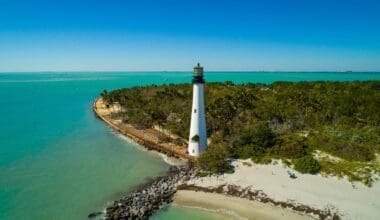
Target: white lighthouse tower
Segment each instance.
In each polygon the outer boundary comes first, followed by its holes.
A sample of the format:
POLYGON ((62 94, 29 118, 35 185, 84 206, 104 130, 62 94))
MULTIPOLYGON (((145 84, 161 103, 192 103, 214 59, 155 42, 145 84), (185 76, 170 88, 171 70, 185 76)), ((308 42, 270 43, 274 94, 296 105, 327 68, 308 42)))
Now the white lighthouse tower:
POLYGON ((199 156, 207 147, 207 143, 206 122, 205 118, 204 95, 204 84, 205 82, 203 76, 203 67, 202 68, 199 63, 194 67, 193 80, 192 79, 193 87, 193 97, 191 119, 191 123, 190 130, 188 151, 189 155, 194 156, 199 156))

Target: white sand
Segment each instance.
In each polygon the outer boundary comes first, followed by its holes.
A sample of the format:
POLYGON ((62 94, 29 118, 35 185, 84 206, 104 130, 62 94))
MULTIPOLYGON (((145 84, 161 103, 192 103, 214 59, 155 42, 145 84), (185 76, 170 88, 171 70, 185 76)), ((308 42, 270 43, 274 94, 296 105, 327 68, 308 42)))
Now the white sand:
POLYGON ((227 196, 219 194, 211 193, 199 192, 184 190, 179 190, 175 195, 174 199, 174 203, 183 206, 192 207, 196 207, 208 210, 214 210, 243 219, 258 219, 262 220, 283 219, 302 220, 306 219, 310 219, 310 217, 296 213, 293 211, 277 207, 267 204, 240 198, 227 196))
POLYGON ((300 174, 293 170, 286 168, 280 163, 276 165, 262 165, 254 164, 250 167, 242 164, 243 161, 234 161, 235 170, 235 174, 224 174, 223 176, 198 178, 190 181, 188 184, 193 184, 204 187, 214 187, 225 184, 241 186, 242 188, 250 187, 254 190, 261 190, 271 198, 277 201, 290 201, 297 204, 301 204, 320 209, 330 208, 337 211, 342 215, 343 219, 380 219, 380 182, 375 183, 369 188, 360 183, 355 183, 355 188, 351 183, 344 179, 338 179, 334 177, 324 177, 317 175, 300 174), (289 178, 287 171, 290 170, 296 174, 298 178, 294 179, 289 178))

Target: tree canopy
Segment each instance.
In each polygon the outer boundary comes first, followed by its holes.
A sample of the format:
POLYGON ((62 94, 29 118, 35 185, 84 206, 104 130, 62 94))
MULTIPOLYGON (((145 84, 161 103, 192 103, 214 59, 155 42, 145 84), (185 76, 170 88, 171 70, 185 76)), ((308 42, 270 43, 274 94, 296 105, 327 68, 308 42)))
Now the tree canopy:
MULTIPOLYGON (((380 81, 368 81, 364 82, 354 81, 352 82, 276 82, 270 85, 249 83, 240 85, 236 85, 230 82, 224 83, 206 83, 205 90, 207 133, 211 140, 210 151, 223 147, 228 149, 224 156, 236 158, 278 157, 282 158, 295 159, 303 158, 317 149, 350 161, 366 162, 374 160, 376 153, 380 153, 380 81)), ((156 124, 188 140, 190 122, 192 95, 191 84, 168 85, 126 88, 108 92, 103 90, 102 95, 108 105, 117 101, 124 110, 114 117, 120 117, 126 122, 142 127, 148 127, 156 124)), ((215 157, 207 153, 200 159, 215 157)), ((220 158, 215 158, 222 164, 220 158)), ((221 169, 211 168, 218 171, 221 169)))

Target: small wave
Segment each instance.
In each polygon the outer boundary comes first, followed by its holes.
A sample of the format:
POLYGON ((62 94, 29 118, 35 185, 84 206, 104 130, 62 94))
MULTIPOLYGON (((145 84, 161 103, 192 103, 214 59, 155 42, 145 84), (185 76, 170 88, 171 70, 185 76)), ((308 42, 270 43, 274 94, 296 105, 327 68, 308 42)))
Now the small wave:
POLYGON ((134 146, 138 149, 144 151, 149 151, 146 148, 141 145, 137 143, 132 139, 124 135, 113 130, 110 130, 110 132, 117 136, 119 138, 125 141, 134 146))
POLYGON ((186 161, 182 159, 178 159, 173 157, 170 157, 162 153, 156 152, 155 153, 159 154, 160 157, 168 164, 174 166, 178 166, 185 165, 186 163, 186 161))
POLYGON ((166 154, 161 153, 154 150, 149 151, 143 146, 137 143, 130 138, 124 135, 119 133, 112 130, 111 131, 111 132, 121 139, 129 143, 134 146, 138 149, 142 151, 147 152, 150 154, 158 156, 166 163, 172 166, 179 166, 187 164, 185 160, 167 156, 166 154))
POLYGON ((204 211, 213 213, 217 213, 222 214, 227 216, 231 216, 235 218, 235 219, 244 220, 248 220, 248 218, 245 218, 239 215, 235 212, 230 210, 224 209, 210 209, 198 206, 178 205, 180 204, 173 203, 173 206, 183 207, 184 208, 195 209, 204 211))

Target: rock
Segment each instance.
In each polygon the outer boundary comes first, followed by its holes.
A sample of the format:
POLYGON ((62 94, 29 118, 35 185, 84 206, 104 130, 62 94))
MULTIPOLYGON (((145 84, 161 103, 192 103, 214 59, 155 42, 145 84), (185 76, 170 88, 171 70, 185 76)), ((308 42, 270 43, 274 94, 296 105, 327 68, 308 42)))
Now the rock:
POLYGON ((174 193, 176 192, 176 188, 180 181, 183 182, 190 177, 195 174, 191 166, 178 168, 172 165, 166 175, 155 178, 149 181, 149 183, 144 184, 141 188, 134 191, 127 196, 122 197, 120 200, 114 202, 111 206, 106 208, 106 219, 148 219, 150 215, 159 209, 164 203, 168 203, 172 202, 174 193))
POLYGON ((137 215, 139 211, 137 210, 139 209, 134 208, 133 207, 130 211, 131 214, 135 216, 137 215))
POLYGON ((90 214, 89 213, 88 218, 94 218, 104 213, 100 212, 94 212, 90 214))
POLYGON ((180 169, 176 166, 170 166, 169 168, 169 172, 172 173, 178 172, 179 170, 180 169))

